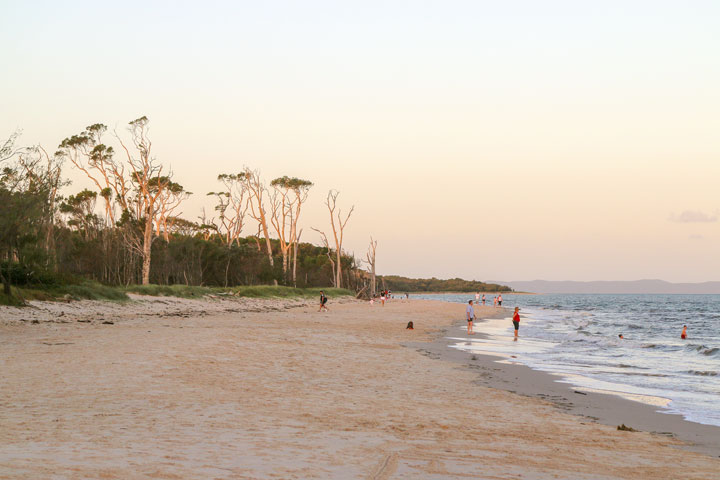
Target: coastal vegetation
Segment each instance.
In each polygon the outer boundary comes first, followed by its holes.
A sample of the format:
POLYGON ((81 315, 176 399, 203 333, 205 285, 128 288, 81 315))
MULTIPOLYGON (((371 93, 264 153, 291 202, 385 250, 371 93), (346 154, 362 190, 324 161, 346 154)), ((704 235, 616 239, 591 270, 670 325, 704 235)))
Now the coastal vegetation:
POLYGON ((492 293, 497 292, 512 292, 511 288, 506 286, 476 281, 465 280, 460 278, 448 279, 444 280, 435 278, 425 279, 416 279, 399 276, 388 275, 379 277, 380 284, 395 292, 488 292, 492 293))
MULTIPOLYGON (((54 154, 39 145, 18 147, 20 132, 13 133, 0 147, 0 281, 3 285, 0 304, 22 304, 24 300, 36 298, 79 298, 124 300, 127 292, 184 296, 223 294, 258 296, 315 295, 313 288, 329 286, 368 297, 376 291, 375 254, 378 242, 370 236, 370 248, 363 262, 343 250, 343 241, 354 207, 342 208, 337 189, 328 191, 324 203, 330 217, 327 228, 310 227, 321 236, 322 246, 302 241, 301 215, 313 183, 306 179, 284 176, 264 182, 259 171, 245 166, 237 172, 217 174, 219 189, 205 194, 213 202, 210 211, 194 219, 180 216, 181 206, 193 194, 176 179, 171 167, 154 157, 147 116, 129 122, 125 132, 111 131, 100 122, 62 140, 54 154), (92 187, 72 191, 66 176, 68 167, 82 174, 92 187)), ((410 291, 510 291, 505 287, 461 280, 413 279, 388 276, 379 278, 385 288, 410 291)))
POLYGON ((19 146, 20 131, 11 135, 0 146, 0 277, 3 286, 1 303, 14 304, 30 298, 51 297, 123 299, 125 292, 182 295, 222 293, 259 296, 316 294, 310 288, 329 286, 359 291, 367 281, 358 261, 342 249, 343 234, 353 209, 341 218, 337 190, 329 191, 326 203, 330 217, 330 236, 335 242, 318 246, 300 241, 302 232, 299 220, 313 182, 283 175, 266 183, 258 171, 245 166, 239 172, 218 174, 219 190, 206 193, 213 203, 198 219, 180 217, 181 205, 193 194, 176 180, 170 165, 162 163, 154 154, 149 132, 149 119, 143 116, 128 123, 126 132, 111 131, 99 122, 61 141, 54 154, 39 145, 19 146), (84 175, 92 187, 72 191, 66 176, 68 167, 84 175))

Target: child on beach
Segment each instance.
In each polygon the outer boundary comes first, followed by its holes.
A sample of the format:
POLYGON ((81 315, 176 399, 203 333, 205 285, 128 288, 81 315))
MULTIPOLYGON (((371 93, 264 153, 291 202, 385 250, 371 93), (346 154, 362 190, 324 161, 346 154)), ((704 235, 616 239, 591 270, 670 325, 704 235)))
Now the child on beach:
POLYGON ((514 341, 517 341, 520 320, 519 311, 519 307, 515 307, 513 318, 514 334, 514 341))
POLYGON ((473 306, 473 301, 469 299, 468 305, 466 308, 466 313, 468 325, 468 334, 472 335, 473 333, 474 335, 473 328, 473 320, 475 319, 475 315, 473 306))
POLYGON ((486 301, 486 297, 484 293, 482 296, 482 305, 485 306, 486 301))
POLYGON ((323 291, 320 291, 320 303, 319 312, 325 310, 325 311, 329 311, 329 310, 326 304, 327 304, 327 300, 328 300, 323 291))

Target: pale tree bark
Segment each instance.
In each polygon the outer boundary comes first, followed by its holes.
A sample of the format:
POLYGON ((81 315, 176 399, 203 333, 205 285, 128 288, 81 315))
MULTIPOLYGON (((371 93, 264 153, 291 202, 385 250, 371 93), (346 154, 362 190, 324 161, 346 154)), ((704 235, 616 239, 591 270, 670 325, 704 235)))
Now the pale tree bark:
POLYGON ((245 218, 247 214, 249 206, 248 190, 244 180, 245 174, 242 173, 238 174, 222 174, 218 176, 218 180, 222 182, 227 191, 214 193, 218 198, 219 202, 215 209, 220 212, 220 222, 223 235, 227 246, 231 247, 234 243, 239 242, 240 235, 245 225, 245 218))
POLYGON ((371 276, 370 293, 371 297, 376 294, 376 253, 377 241, 373 239, 371 235, 370 240, 370 244, 366 256, 366 260, 369 266, 369 272, 371 276))
POLYGON ((163 192, 158 198, 158 203, 157 214, 155 217, 156 235, 159 236, 162 234, 165 241, 169 243, 170 237, 170 231, 173 224, 181 213, 174 215, 175 211, 192 193, 185 191, 180 184, 168 180, 163 192))
POLYGON ((122 211, 128 210, 128 198, 131 193, 131 179, 125 174, 125 164, 114 159, 114 149, 102 143, 102 137, 108 128, 104 125, 98 123, 87 127, 81 134, 66 138, 60 145, 57 155, 68 159, 78 169, 84 173, 97 187, 105 203, 105 217, 106 225, 115 225, 116 215, 113 201, 118 204, 122 211))
POLYGON ((249 193, 249 197, 250 209, 249 214, 259 225, 259 230, 262 230, 265 240, 267 255, 270 265, 274 267, 274 262, 272 252, 272 246, 270 241, 266 211, 265 197, 266 189, 261 180, 257 170, 253 171, 246 167, 243 173, 243 180, 249 193))
POLYGON ((126 155, 128 164, 132 172, 130 179, 134 191, 133 204, 137 219, 143 227, 142 241, 140 245, 131 236, 127 237, 130 241, 130 245, 140 251, 142 259, 142 285, 149 284, 151 260, 151 250, 154 237, 153 224, 159 212, 160 200, 172 183, 172 174, 162 175, 163 167, 151 154, 152 143, 148 136, 148 126, 149 120, 144 116, 128 123, 131 136, 131 144, 135 151, 131 152, 129 147, 119 136, 115 134, 126 155))
POLYGON ((343 220, 342 212, 337 206, 337 198, 340 192, 335 190, 329 190, 325 203, 329 211, 331 226, 335 243, 336 264, 335 275, 335 286, 342 289, 342 267, 341 263, 342 247, 344 236, 344 231, 350 217, 354 210, 353 205, 343 220))
POLYGON ((270 222, 278 237, 282 260, 283 277, 285 278, 288 270, 288 261, 291 244, 288 237, 291 228, 289 224, 292 213, 292 198, 288 195, 288 191, 273 185, 275 189, 270 198, 271 209, 270 222))
POLYGON ((207 219, 204 206, 202 210, 202 215, 197 218, 200 219, 201 223, 199 226, 199 230, 205 241, 208 241, 212 235, 213 231, 218 232, 218 227, 214 223, 214 219, 208 220, 207 219))
POLYGON ((323 244, 327 251, 326 254, 328 258, 331 265, 332 271, 332 279, 333 287, 337 287, 337 277, 336 262, 333 258, 329 244, 326 234, 318 229, 311 227, 314 231, 318 232, 321 236, 321 240, 323 244))
POLYGON ((293 260, 292 273, 292 277, 293 287, 297 287, 296 277, 297 263, 298 249, 301 236, 302 232, 302 229, 300 229, 293 243, 293 260))
POLYGON ((286 280, 288 275, 291 248, 296 241, 297 227, 302 205, 307 198, 308 192, 312 186, 312 182, 294 177, 283 176, 272 180, 271 185, 275 190, 271 198, 271 222, 278 236, 283 260, 283 274, 286 280))

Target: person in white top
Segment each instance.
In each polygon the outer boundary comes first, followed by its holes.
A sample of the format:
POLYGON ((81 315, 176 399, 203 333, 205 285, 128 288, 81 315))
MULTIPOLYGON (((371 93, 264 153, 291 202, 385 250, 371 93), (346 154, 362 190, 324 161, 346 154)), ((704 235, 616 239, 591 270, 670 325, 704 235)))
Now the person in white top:
POLYGON ((475 318, 475 315, 473 305, 473 301, 469 299, 468 305, 466 309, 466 313, 468 325, 468 334, 472 335, 473 333, 474 335, 473 328, 473 322, 475 318))
POLYGON ((480 294, 478 291, 475 295, 475 303, 478 303, 480 298, 480 294))

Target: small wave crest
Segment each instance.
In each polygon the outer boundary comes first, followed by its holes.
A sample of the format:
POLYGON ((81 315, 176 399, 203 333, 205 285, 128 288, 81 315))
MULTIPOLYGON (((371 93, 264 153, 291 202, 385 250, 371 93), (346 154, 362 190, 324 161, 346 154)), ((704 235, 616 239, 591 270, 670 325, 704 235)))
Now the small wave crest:
POLYGON ((685 348, 691 351, 695 351, 703 355, 710 356, 716 356, 720 352, 720 348, 716 347, 709 347, 705 345, 699 344, 690 344, 685 348))
POLYGON ((690 375, 707 376, 718 376, 720 373, 716 371, 704 371, 694 370, 690 370, 686 373, 692 374, 690 375))

